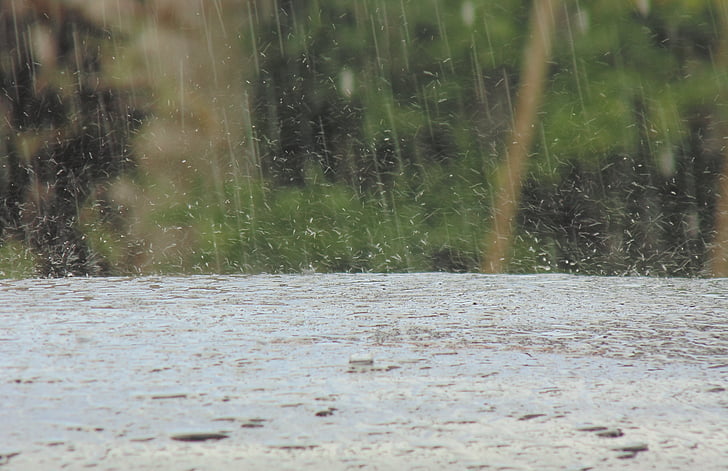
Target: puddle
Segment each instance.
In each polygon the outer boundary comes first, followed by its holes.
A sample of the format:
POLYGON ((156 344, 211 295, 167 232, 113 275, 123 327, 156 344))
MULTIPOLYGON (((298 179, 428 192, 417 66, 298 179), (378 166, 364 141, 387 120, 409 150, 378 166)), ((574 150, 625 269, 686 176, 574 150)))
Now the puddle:
POLYGON ((233 467, 296 469, 411 469, 421 465, 443 469, 482 469, 491 466, 520 469, 723 469, 728 460, 728 296, 728 280, 575 277, 566 275, 506 276, 435 274, 358 275, 218 276, 3 281, 0 293, 0 353, 2 418, 0 468, 42 470, 95 468, 159 469, 225 469, 233 467))

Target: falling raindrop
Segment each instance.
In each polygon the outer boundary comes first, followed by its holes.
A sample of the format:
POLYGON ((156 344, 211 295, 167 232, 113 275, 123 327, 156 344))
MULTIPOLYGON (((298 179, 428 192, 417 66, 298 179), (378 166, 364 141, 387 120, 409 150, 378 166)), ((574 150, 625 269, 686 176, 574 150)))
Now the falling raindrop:
POLYGON ((354 74, 350 69, 345 67, 341 71, 339 74, 339 89, 342 94, 346 97, 351 97, 354 91, 355 82, 355 78, 354 74))
POLYGON ((41 4, 13 0, 0 5, 2 107, 6 112, 0 183, 4 204, 0 216, 5 252, 28 243, 47 266, 104 263, 120 272, 171 271, 385 271, 434 269, 475 270, 486 254, 483 239, 492 228, 496 185, 507 173, 524 192, 514 215, 514 231, 503 269, 515 271, 563 270, 584 273, 706 274, 722 260, 722 214, 723 124, 725 12, 703 2, 684 3, 670 8, 650 2, 561 2, 550 17, 555 24, 554 54, 545 65, 543 96, 528 132, 534 135, 522 176, 497 170, 520 139, 511 139, 529 61, 523 54, 531 36, 527 19, 535 2, 486 3, 432 0, 427 9, 410 0, 364 2, 252 0, 239 9, 223 1, 115 0, 88 4, 73 2, 40 13, 41 4), (57 254, 39 248, 50 240, 58 241, 57 254), (83 156, 74 166, 64 159, 71 154, 83 156), (27 227, 44 228, 28 238, 27 227), (64 194, 63 185, 79 186, 64 194))
POLYGON ((463 23, 468 27, 472 27, 474 24, 476 19, 475 8, 474 4, 471 0, 467 0, 462 3, 461 11, 461 15, 463 23))

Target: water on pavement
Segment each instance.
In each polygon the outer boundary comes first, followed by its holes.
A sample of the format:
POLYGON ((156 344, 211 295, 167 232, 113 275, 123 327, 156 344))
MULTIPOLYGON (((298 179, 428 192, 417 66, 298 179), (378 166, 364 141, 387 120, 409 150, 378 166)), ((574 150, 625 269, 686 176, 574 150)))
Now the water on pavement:
POLYGON ((7 280, 0 283, 0 467, 13 470, 100 469, 170 470, 262 469, 688 469, 715 470, 728 468, 728 280, 578 277, 562 275, 504 276, 437 274, 283 275, 7 280))

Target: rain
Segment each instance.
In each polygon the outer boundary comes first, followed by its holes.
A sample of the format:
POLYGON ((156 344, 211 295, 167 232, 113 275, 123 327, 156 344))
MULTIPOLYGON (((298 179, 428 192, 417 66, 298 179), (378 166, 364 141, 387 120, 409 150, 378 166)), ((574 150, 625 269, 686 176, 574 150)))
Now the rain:
POLYGON ((0 467, 15 464, 49 470, 60 457, 66 465, 165 469, 153 460, 169 448, 187 468, 186 451, 210 450, 200 469, 228 468, 227 452, 262 468, 272 455, 294 469, 341 467, 350 444, 356 467, 533 468, 542 458, 556 469, 628 466, 718 469, 725 461, 726 327, 728 259, 728 9, 723 1, 503 0, 0 0, 0 322, 7 328, 0 336, 0 401, 11 405, 7 430, 0 432, 0 467), (98 443, 138 461, 99 455, 98 443))
POLYGON ((412 1, 152 1, 64 2, 52 5, 12 0, 2 7, 4 144, 2 182, 3 272, 6 276, 183 273, 366 272, 469 271, 524 273, 561 272, 603 275, 707 276, 726 273, 725 228, 721 183, 725 151, 722 114, 725 12, 720 3, 681 4, 673 9, 643 1, 627 3, 561 1, 488 3, 430 0, 426 9, 412 1))

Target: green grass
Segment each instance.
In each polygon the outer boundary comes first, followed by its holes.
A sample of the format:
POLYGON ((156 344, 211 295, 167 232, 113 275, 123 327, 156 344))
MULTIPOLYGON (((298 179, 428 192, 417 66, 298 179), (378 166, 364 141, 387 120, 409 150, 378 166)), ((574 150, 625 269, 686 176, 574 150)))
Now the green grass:
MULTIPOLYGON (((272 272, 294 272, 311 269, 321 272, 400 271, 421 271, 434 269, 432 256, 445 246, 470 254, 471 259, 476 253, 480 221, 467 221, 455 207, 430 207, 407 192, 385 191, 380 194, 361 195, 344 185, 316 184, 301 188, 283 188, 267 191, 257 188, 253 190, 257 198, 238 200, 248 202, 248 206, 222 211, 210 211, 211 217, 200 221, 200 249, 193 256, 203 272, 205 260, 216 260, 217 271, 272 272)), ((229 189, 249 194, 251 189, 229 189)), ((452 201, 444 199, 445 206, 451 205, 452 201)))
POLYGON ((30 251, 19 242, 13 241, 4 241, 0 247, 0 278, 27 278, 35 275, 35 258, 30 251))

